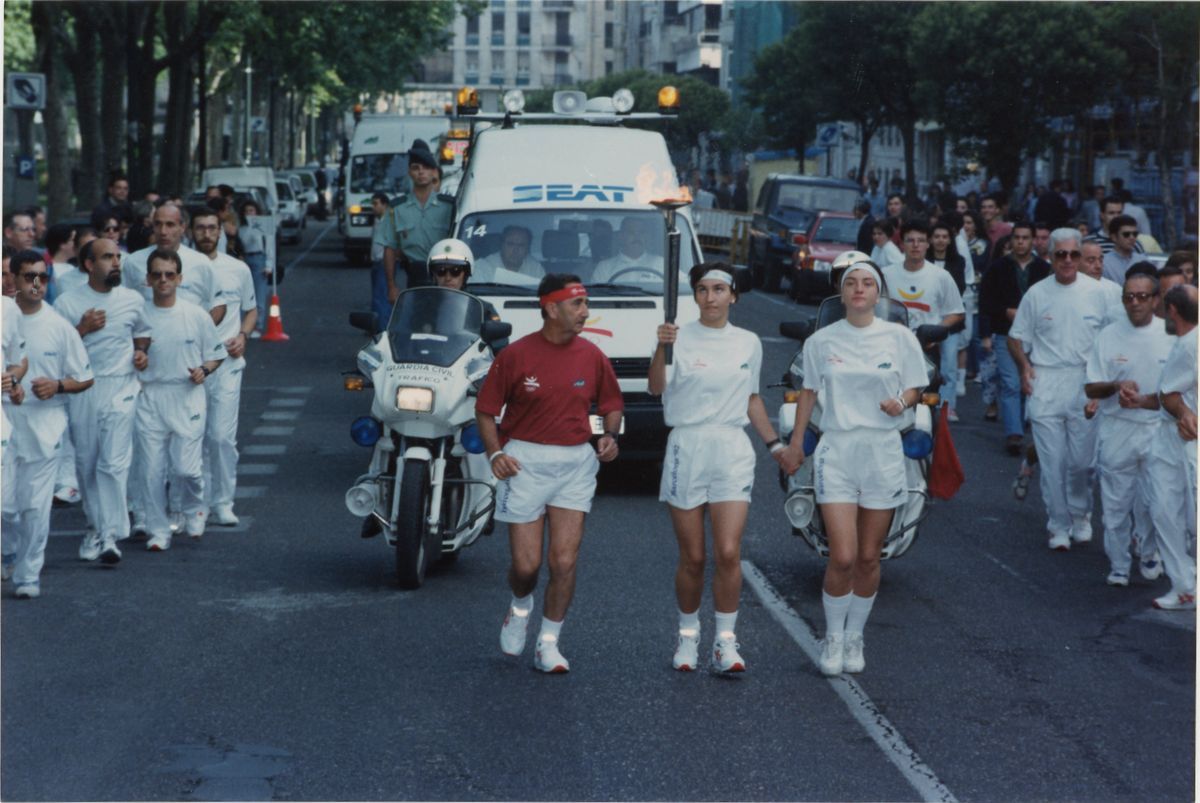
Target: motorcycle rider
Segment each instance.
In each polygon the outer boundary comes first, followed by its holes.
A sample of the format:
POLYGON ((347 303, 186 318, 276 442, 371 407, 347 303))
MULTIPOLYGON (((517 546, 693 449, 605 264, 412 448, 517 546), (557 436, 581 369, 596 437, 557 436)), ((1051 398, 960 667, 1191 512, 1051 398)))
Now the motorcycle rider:
POLYGON ((862 633, 879 585, 881 551, 895 508, 905 502, 905 467, 900 435, 904 412, 915 405, 929 380, 920 344, 909 328, 877 318, 874 310, 884 288, 879 270, 871 261, 858 261, 847 267, 839 289, 847 317, 817 331, 804 345, 804 385, 799 395, 790 443, 782 456, 791 473, 804 461, 803 440, 818 398, 822 406, 822 436, 815 453, 814 485, 831 552, 822 587, 826 634, 819 665, 825 676, 864 670, 862 633))
MULTIPOLYGON (((455 239, 445 239, 433 244, 427 262, 428 271, 437 286, 466 292, 466 286, 472 273, 474 258, 472 250, 465 242, 455 239)), ((499 321, 500 317, 494 306, 489 302, 481 298, 486 320, 499 321)), ((497 354, 509 343, 507 338, 493 343, 493 353, 497 354)))

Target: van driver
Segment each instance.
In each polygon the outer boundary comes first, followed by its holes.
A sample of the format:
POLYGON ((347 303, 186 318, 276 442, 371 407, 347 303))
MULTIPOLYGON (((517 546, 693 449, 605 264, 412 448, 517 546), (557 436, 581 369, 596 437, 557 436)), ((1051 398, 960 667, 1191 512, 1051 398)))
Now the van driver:
POLYGON ((528 228, 513 225, 504 227, 500 251, 479 260, 475 267, 479 281, 493 281, 501 283, 508 283, 517 277, 505 277, 505 272, 517 273, 530 278, 539 280, 546 274, 543 266, 536 260, 530 257, 532 233, 528 228))
POLYGON ((632 268, 643 268, 643 270, 632 270, 618 277, 620 281, 635 282, 662 281, 662 258, 645 249, 648 241, 647 222, 633 217, 625 217, 622 221, 617 238, 619 252, 613 256, 597 263, 592 276, 592 282, 597 283, 609 282, 622 271, 632 268))

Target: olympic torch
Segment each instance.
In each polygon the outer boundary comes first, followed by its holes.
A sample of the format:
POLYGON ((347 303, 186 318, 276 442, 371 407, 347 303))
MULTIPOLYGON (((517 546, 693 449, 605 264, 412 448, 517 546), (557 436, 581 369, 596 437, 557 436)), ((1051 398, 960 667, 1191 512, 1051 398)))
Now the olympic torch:
MULTIPOLYGON (((674 324, 676 320, 678 296, 678 279, 680 267, 680 251, 681 235, 676 223, 676 214, 677 210, 691 203, 690 198, 681 198, 653 200, 649 202, 664 213, 666 225, 664 256, 664 322, 674 324)), ((665 363, 670 366, 673 361, 673 345, 667 344, 665 351, 665 363)))

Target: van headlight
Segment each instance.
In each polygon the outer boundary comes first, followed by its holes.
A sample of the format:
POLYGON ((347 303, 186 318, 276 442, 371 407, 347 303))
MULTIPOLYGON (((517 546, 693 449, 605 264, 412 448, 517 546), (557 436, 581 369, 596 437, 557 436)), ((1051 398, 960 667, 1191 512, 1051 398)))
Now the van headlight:
POLYGON ((432 410, 434 393, 432 389, 420 387, 399 387, 396 393, 396 408, 403 411, 420 412, 428 412, 432 410))

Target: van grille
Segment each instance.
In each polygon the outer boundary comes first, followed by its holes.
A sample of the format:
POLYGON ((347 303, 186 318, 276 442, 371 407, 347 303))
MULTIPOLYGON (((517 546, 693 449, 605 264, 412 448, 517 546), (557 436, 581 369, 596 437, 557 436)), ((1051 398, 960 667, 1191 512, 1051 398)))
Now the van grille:
POLYGON ((609 358, 615 373, 618 378, 647 378, 651 361, 647 358, 609 358))

